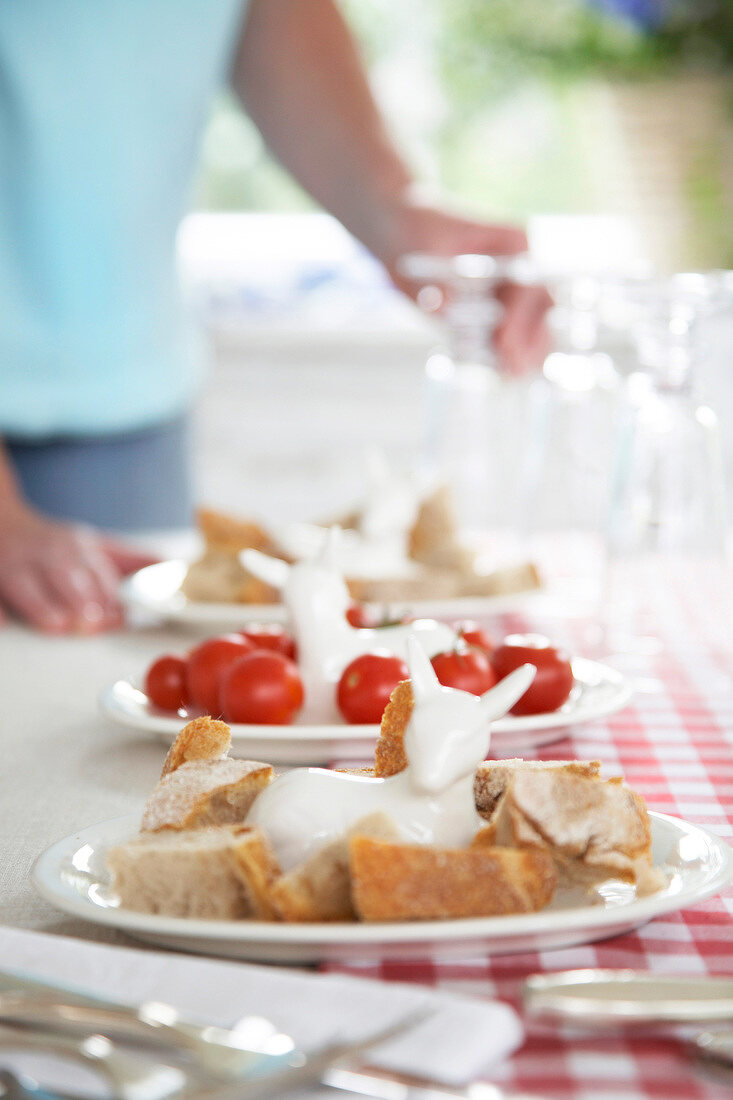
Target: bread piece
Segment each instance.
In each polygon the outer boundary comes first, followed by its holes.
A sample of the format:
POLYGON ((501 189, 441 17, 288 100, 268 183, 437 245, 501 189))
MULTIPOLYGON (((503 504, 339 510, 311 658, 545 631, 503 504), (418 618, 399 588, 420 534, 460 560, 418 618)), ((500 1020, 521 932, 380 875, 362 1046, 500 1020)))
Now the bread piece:
POLYGON ((244 569, 238 557, 244 549, 253 548, 278 557, 285 557, 261 525, 250 520, 238 519, 211 509, 200 509, 197 514, 197 522, 206 545, 204 554, 189 566, 181 586, 183 593, 191 600, 207 602, 237 602, 253 604, 279 602, 279 593, 244 569))
POLYGON ((517 564, 507 565, 493 569, 487 573, 482 573, 473 568, 461 575, 458 584, 458 596, 472 596, 485 597, 529 591, 542 586, 542 580, 535 565, 531 562, 521 562, 517 564))
POLYGON ((251 918, 267 920, 275 920, 278 916, 271 899, 271 889, 281 874, 281 869, 264 832, 258 829, 253 829, 247 833, 246 842, 237 843, 232 850, 236 873, 243 884, 249 905, 251 918))
POLYGON ((255 548, 267 553, 271 547, 271 540, 265 529, 260 524, 248 519, 239 519, 212 509, 198 509, 196 516, 197 525, 209 550, 223 551, 233 556, 248 548, 255 548))
POLYGON ((273 858, 261 831, 246 827, 235 826, 203 829, 187 832, 167 832, 144 835, 111 849, 107 856, 107 864, 112 876, 112 885, 123 907, 147 913, 206 919, 239 919, 261 914, 257 893, 249 884, 253 866, 263 865, 260 875, 273 874, 273 858))
POLYGON ((182 729, 173 743, 165 758, 160 778, 174 771, 183 763, 198 760, 209 760, 220 759, 226 756, 231 744, 230 728, 226 723, 204 716, 192 720, 182 729))
POLYGON ((554 893, 557 875, 552 858, 543 852, 492 848, 443 849, 424 845, 402 844, 356 835, 348 842, 353 904, 359 918, 366 921, 418 920, 502 915, 534 911, 548 903, 554 893))
POLYGON ((390 697, 381 719, 380 734, 375 747, 375 776, 386 777, 402 771, 408 764, 403 744, 405 732, 413 709, 414 701, 411 684, 408 679, 397 684, 390 697))
POLYGON ((464 573, 472 568, 474 555, 460 544, 457 535, 458 525, 450 489, 446 486, 441 486, 421 502, 415 521, 408 535, 408 556, 414 560, 437 569, 446 569, 452 572, 464 573))
POLYGON ((182 764, 174 771, 163 776, 151 794, 144 809, 141 825, 142 832, 155 832, 163 829, 186 830, 218 825, 243 823, 256 796, 273 778, 273 770, 270 765, 257 762, 224 758, 217 760, 194 760, 182 764))
POLYGON ((257 604, 279 602, 279 593, 274 589, 246 571, 239 560, 237 554, 224 550, 208 550, 202 557, 190 565, 182 582, 181 589, 184 595, 192 601, 209 602, 227 602, 257 604))
POLYGON ((324 846, 304 863, 276 880, 269 891, 269 900, 279 919, 292 922, 312 922, 346 920, 354 920, 354 914, 350 894, 347 841, 339 839, 324 846))
POLYGON ((460 580, 457 573, 447 570, 440 570, 421 567, 413 574, 392 577, 358 578, 347 578, 347 585, 352 599, 361 602, 384 604, 396 603, 401 605, 423 599, 451 599, 459 596, 460 580))
POLYGON ((514 759, 505 760, 488 760, 479 764, 475 775, 474 788, 476 807, 480 815, 487 820, 491 818, 510 779, 518 771, 562 770, 566 774, 590 777, 599 777, 600 761, 545 761, 514 759))
MULTIPOLYGON (((298 922, 353 920, 355 916, 351 898, 351 883, 349 867, 348 838, 339 838, 323 847, 302 864, 275 882, 270 892, 270 899, 279 917, 284 920, 298 922)), ((398 830, 390 818, 379 811, 362 818, 349 833, 357 831, 364 835, 392 838, 398 836, 398 830)))
POLYGON ((620 780, 604 780, 559 769, 531 770, 517 770, 512 774, 485 834, 488 843, 529 849, 549 854, 556 861, 562 884, 584 883, 589 884, 611 878, 632 882, 647 880, 651 869, 651 831, 647 810, 642 798, 620 780))

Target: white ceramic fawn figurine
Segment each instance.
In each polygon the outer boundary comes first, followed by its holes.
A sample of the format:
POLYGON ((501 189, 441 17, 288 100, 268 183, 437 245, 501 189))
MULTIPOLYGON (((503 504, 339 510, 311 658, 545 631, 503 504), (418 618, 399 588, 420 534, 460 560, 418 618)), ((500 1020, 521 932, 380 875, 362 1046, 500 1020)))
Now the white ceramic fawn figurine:
POLYGON ((274 780, 255 800, 247 821, 264 829, 284 870, 293 868, 328 842, 344 836, 360 820, 379 811, 388 816, 404 841, 459 848, 468 844, 482 823, 475 807, 473 784, 476 768, 488 752, 491 721, 505 714, 527 689, 535 674, 534 666, 524 664, 481 697, 440 685, 425 651, 415 639, 409 639, 409 659, 414 705, 403 743, 408 762, 404 771, 387 778, 370 778, 314 768, 294 770, 274 780))
POLYGON ((281 591, 298 648, 298 662, 305 689, 305 702, 300 717, 301 722, 341 722, 335 700, 336 686, 345 667, 358 655, 379 651, 392 653, 407 659, 407 639, 412 636, 419 638, 425 651, 432 656, 455 645, 457 635, 449 626, 431 619, 419 619, 410 623, 377 629, 352 627, 345 617, 351 598, 337 563, 339 528, 328 529, 321 553, 312 559, 289 564, 255 550, 245 550, 240 556, 243 566, 257 577, 281 591))

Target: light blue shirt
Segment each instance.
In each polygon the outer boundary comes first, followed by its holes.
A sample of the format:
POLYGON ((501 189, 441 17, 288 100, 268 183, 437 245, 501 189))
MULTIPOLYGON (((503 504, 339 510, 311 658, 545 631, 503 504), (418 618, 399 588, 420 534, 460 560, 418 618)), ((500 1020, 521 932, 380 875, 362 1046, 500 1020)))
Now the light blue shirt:
POLYGON ((175 271, 175 233, 188 201, 202 130, 215 92, 224 82, 243 16, 244 0, 0 0, 0 433, 24 437, 101 434, 144 427, 179 414, 190 402, 199 382, 200 364, 185 334, 175 271))

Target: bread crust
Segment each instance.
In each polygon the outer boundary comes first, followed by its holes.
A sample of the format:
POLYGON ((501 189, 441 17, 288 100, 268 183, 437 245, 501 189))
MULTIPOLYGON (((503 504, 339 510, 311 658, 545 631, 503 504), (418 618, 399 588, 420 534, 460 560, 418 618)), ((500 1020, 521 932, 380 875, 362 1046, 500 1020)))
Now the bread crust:
POLYGON ((225 826, 180 833, 167 832, 142 835, 112 849, 107 856, 107 863, 112 875, 112 885, 124 906, 137 911, 203 919, 242 919, 253 915, 252 900, 253 892, 241 872, 234 853, 252 847, 253 852, 260 851, 266 842, 259 831, 241 826, 225 826))
POLYGON ((562 884, 593 883, 611 878, 633 883, 649 881, 652 865, 650 822, 644 799, 621 781, 601 779, 563 771, 518 770, 513 774, 485 833, 485 839, 491 843, 541 851, 550 854, 557 864, 562 884))
POLYGON ((166 755, 161 773, 161 778, 174 771, 184 763, 196 760, 213 760, 225 757, 230 749, 231 741, 230 727, 224 722, 207 716, 203 716, 194 719, 183 727, 166 755))
POLYGON ((579 775, 588 778, 598 778, 600 774, 601 761, 546 761, 517 759, 487 760, 478 765, 474 781, 474 793, 477 811, 487 821, 491 819, 512 776, 521 771, 559 771, 569 775, 579 775))
POLYGON ((144 809, 141 825, 142 832, 155 832, 166 829, 187 830, 219 825, 243 823, 256 796, 273 778, 273 769, 269 764, 224 758, 216 760, 192 760, 179 765, 175 770, 163 776, 151 794, 144 809))
POLYGON ((356 915, 363 921, 421 920, 489 916, 535 911, 548 903, 555 890, 557 874, 553 860, 547 853, 495 847, 475 847, 463 849, 444 849, 422 845, 402 844, 364 836, 354 836, 348 841, 352 899, 356 915))
POLYGON ((404 737, 414 704, 414 699, 410 680, 399 682, 392 693, 382 716, 380 734, 375 747, 375 776, 384 778, 402 771, 407 765, 407 759, 404 748, 404 737))

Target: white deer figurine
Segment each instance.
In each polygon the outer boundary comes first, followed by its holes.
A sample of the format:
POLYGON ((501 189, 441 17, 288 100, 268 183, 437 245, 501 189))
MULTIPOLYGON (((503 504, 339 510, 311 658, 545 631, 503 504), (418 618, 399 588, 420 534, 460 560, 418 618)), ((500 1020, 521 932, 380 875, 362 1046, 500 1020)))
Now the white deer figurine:
POLYGON ((475 807, 473 785, 476 768, 488 752, 491 721, 505 714, 527 689, 535 674, 535 666, 523 665, 480 697, 440 685, 425 651, 415 639, 409 639, 409 665, 415 704, 403 740, 408 763, 403 771, 387 778, 370 778, 316 768, 296 769, 276 779, 256 797, 247 821, 264 829, 284 870, 290 870, 330 841, 345 836, 358 821, 376 812, 386 814, 406 842, 458 847, 468 844, 482 823, 475 807))
POLYGON ((321 553, 314 558, 290 564, 252 549, 243 551, 240 558, 244 567, 261 580, 280 590, 288 612, 298 649, 298 662, 305 689, 305 702, 300 721, 339 721, 335 698, 337 684, 345 667, 359 655, 384 650, 406 660, 408 637, 416 636, 429 656, 453 647, 458 636, 449 626, 431 619, 419 619, 410 623, 380 628, 354 628, 348 622, 345 614, 352 600, 337 563, 339 528, 328 529, 321 553))

